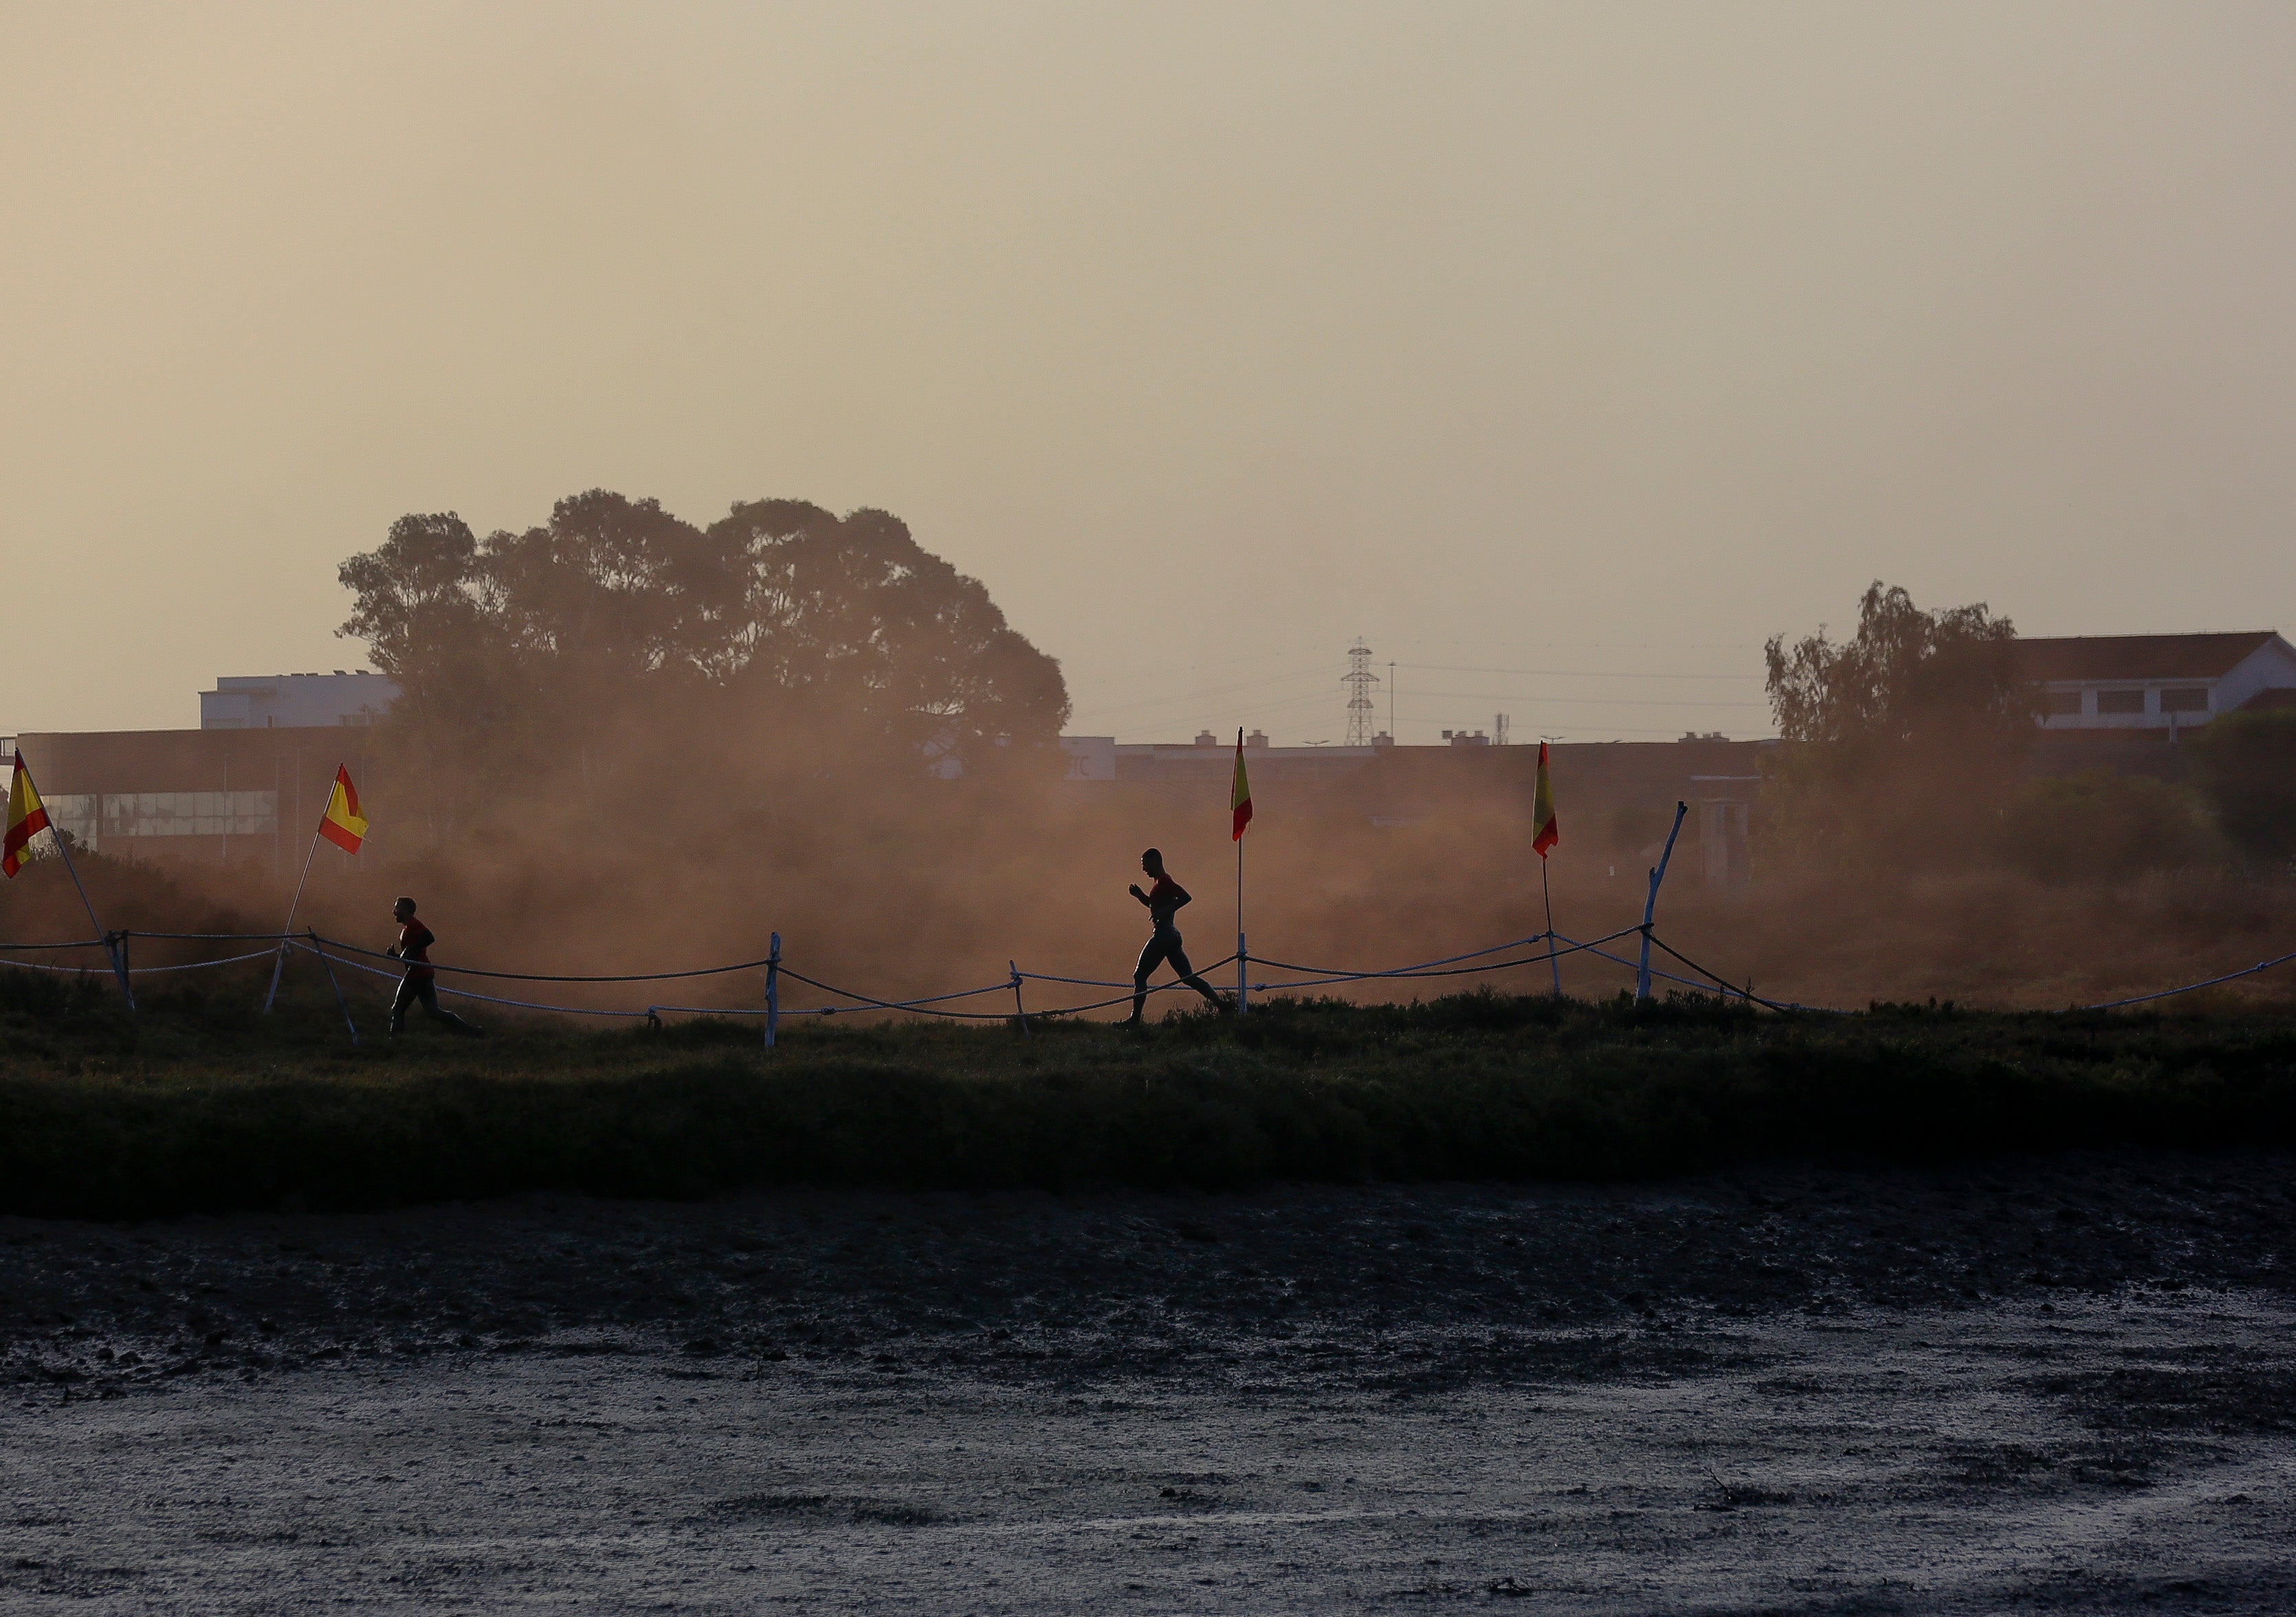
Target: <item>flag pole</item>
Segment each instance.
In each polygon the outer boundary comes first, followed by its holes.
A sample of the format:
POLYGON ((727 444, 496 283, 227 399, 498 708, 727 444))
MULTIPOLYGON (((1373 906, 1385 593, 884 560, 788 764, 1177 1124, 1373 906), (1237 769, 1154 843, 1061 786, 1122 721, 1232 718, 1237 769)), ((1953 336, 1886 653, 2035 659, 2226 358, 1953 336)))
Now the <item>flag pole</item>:
POLYGON ((19 746, 13 754, 12 768, 22 775, 33 801, 40 806, 45 824, 71 879, 99 940, 102 943, 129 1010, 135 1009, 132 988, 120 940, 103 928, 76 868, 63 829, 45 815, 45 804, 19 746))
POLYGON ((1555 816, 1548 773, 1549 743, 1544 738, 1539 742, 1532 810, 1533 828, 1532 848, 1541 859, 1542 891, 1554 997, 1559 1001, 1562 997, 1553 915, 1548 855, 1559 841, 1559 823, 1555 816))
MULTIPOLYGON (((103 929, 78 874, 62 827, 51 824, 48 827, 93 926, 101 937, 129 1009, 135 1010, 131 981, 114 936, 103 929)), ((26 767, 25 774, 29 780, 30 771, 26 767)), ((17 761, 21 762, 20 751, 17 761)))
POLYGON ((1237 989, 1236 1011, 1239 1016, 1245 1014, 1248 993, 1248 956, 1243 920, 1243 838, 1235 838, 1236 859, 1237 989))
POLYGON ((1550 970, 1553 975, 1553 996, 1559 1000, 1562 997, 1559 973, 1559 965, 1555 948, 1556 938, 1553 924, 1551 894, 1549 882, 1547 857, 1541 853, 1542 892, 1545 902, 1546 939, 1549 948, 1550 970))
POLYGON ((1236 951, 1237 986, 1234 1010, 1239 1018, 1246 1013, 1248 997, 1248 952, 1244 925, 1243 896, 1243 833, 1248 818, 1249 792, 1243 757, 1244 732, 1239 726, 1235 767, 1235 784, 1245 793, 1241 803, 1235 800, 1235 789, 1232 789, 1232 839, 1235 843, 1236 866, 1235 911, 1237 943, 1236 951))
POLYGON ((266 1014, 272 1010, 287 953, 287 936, 291 930, 302 891, 314 859, 320 832, 316 826, 311 843, 282 934, 281 941, 275 964, 275 972, 263 1006, 266 1014))

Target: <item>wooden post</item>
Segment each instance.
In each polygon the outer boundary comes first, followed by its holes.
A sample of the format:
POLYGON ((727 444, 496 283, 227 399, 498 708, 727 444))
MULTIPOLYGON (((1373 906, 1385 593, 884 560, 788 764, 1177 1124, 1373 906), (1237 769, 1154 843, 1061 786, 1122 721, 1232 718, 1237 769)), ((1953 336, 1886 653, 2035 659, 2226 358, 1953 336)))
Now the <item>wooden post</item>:
POLYGON ((1660 864, 1649 873, 1649 885, 1644 916, 1640 927, 1641 942, 1636 999, 1636 1004, 1646 1003, 1650 997, 1650 953, 1655 900, 1667 869, 1678 832, 1687 811, 1687 803, 1678 800, 1677 812, 1664 848, 1660 864))
POLYGON ((1018 1018, 1021 1030, 1025 1037, 1029 1035, 1030 1030, 1022 998, 1022 979, 1017 969, 1017 962, 1008 959, 1013 990, 1015 997, 1016 1014, 1018 1018))
POLYGON ((771 1049, 776 1047, 778 1011, 778 980, 782 945, 781 935, 776 932, 771 934, 767 975, 767 1009, 765 1022, 764 1047, 771 1049))

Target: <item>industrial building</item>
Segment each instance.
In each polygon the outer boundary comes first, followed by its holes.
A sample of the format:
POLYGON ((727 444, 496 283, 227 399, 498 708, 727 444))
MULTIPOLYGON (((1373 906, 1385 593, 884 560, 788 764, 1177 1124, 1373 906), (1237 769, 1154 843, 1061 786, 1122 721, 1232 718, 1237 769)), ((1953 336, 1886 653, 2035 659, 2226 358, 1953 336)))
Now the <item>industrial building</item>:
MULTIPOLYGON (((396 686, 381 674, 338 672, 218 678, 215 690, 200 692, 200 729, 27 734, 4 744, 21 746, 53 824, 84 847, 116 858, 183 860, 241 866, 250 861, 291 877, 339 767, 347 767, 367 794, 381 785, 381 763, 371 748, 370 727, 397 697, 396 686)), ((391 837, 386 825, 376 841, 387 847, 391 837)), ((348 858, 326 849, 322 857, 348 858)))
MULTIPOLYGON (((128 860, 171 859, 231 866, 255 861, 272 873, 283 869, 291 879, 340 767, 348 766, 365 795, 385 784, 365 729, 335 726, 229 730, 177 730, 26 734, 18 739, 54 825, 91 850, 128 860)), ((387 847, 391 835, 388 825, 378 826, 374 844, 387 847)))
POLYGON ((216 689, 200 694, 201 729, 295 728, 371 724, 386 713, 399 693, 394 682, 380 673, 337 670, 328 674, 306 673, 254 677, 218 677, 216 689))

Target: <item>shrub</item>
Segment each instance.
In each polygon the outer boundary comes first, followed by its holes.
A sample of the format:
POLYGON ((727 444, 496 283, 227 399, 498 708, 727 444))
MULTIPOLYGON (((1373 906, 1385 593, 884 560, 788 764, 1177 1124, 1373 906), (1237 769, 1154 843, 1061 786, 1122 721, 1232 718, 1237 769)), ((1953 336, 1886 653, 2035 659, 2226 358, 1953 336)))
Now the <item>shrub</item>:
POLYGON ((331 1004, 218 1021, 193 1003, 155 998, 139 1019, 97 1014, 67 989, 20 1005, 33 1036, 12 1039, 0 1067, 0 1214, 118 1219, 277 1207, 352 1210, 542 1191, 684 1198, 792 1184, 921 1188, 1237 1187, 1278 1180, 1612 1178, 1665 1176, 1769 1158, 1906 1160, 2136 1144, 2190 1149, 2296 1142, 2296 1028, 2284 1017, 1997 1015, 1900 1005, 1851 1016, 1772 1016, 1698 996, 1644 1005, 1481 993, 1381 1007, 1271 998, 1247 1018, 1177 1017, 1141 1038, 1092 1025, 1041 1022, 1026 1039, 1004 1029, 862 1026, 790 1029, 773 1053, 742 1036, 501 1028, 485 1045, 423 1038, 355 1049, 326 1036, 331 1004))
POLYGON ((2226 836, 2244 852, 2278 864, 2296 857, 2296 710, 2230 714, 2211 723, 2189 743, 2195 779, 2226 836))
POLYGON ((2013 866, 2048 883, 2064 883, 2211 864, 2224 858, 2225 850, 2195 792, 2148 776, 2124 776, 2103 769, 2033 781, 2009 800, 2001 817, 2003 854, 2013 866))

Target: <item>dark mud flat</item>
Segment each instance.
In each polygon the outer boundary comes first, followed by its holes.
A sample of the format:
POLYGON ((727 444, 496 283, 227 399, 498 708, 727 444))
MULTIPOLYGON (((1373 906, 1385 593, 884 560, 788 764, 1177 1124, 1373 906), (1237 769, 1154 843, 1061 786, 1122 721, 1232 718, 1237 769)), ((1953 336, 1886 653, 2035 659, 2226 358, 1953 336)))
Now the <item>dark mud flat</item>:
POLYGON ((619 1610, 1311 1612, 1451 1605, 1582 1612, 2274 1611, 2296 1607, 2296 1298, 2290 1295, 2296 1158, 2118 1153, 1921 1171, 1752 1170, 1654 1188, 1387 1187, 1194 1197, 782 1194, 688 1205, 543 1200, 359 1217, 236 1217, 123 1228, 0 1220, 0 1609, 13 1611, 619 1610))

